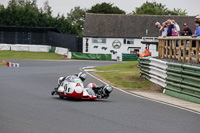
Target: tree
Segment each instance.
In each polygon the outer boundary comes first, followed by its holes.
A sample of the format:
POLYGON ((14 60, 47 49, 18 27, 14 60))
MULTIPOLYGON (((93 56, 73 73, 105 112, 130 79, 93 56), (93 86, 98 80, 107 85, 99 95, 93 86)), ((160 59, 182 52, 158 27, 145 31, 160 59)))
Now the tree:
POLYGON ((153 3, 146 1, 146 3, 145 3, 140 7, 136 8, 136 11, 133 11, 133 14, 142 14, 157 15, 175 15, 186 16, 187 14, 186 10, 182 11, 181 9, 175 9, 172 11, 165 7, 165 5, 160 4, 162 3, 151 2, 153 3))
POLYGON ((50 5, 49 7, 49 3, 48 0, 46 0, 44 3, 44 10, 43 8, 44 12, 45 13, 49 16, 48 17, 52 16, 52 11, 50 5))
POLYGON ((173 11, 169 11, 169 14, 172 15, 186 16, 187 14, 186 10, 181 11, 183 10, 179 8, 175 9, 174 7, 173 11))
POLYGON ((27 27, 53 27, 57 28, 63 33, 65 33, 79 35, 79 33, 75 25, 74 27, 72 24, 66 17, 58 15, 57 17, 53 17, 51 8, 49 5, 48 1, 45 2, 43 8, 38 9, 37 4, 37 0, 10 0, 7 7, 5 7, 2 5, 0 5, 0 26, 8 26, 27 27))
POLYGON ((67 14, 67 18, 72 25, 76 27, 75 28, 77 29, 79 35, 82 36, 82 31, 85 20, 85 17, 86 9, 81 9, 80 6, 76 6, 78 7, 74 7, 74 9, 71 9, 69 14, 68 12, 67 14))
POLYGON ((114 4, 109 3, 105 3, 104 1, 104 3, 93 5, 95 6, 91 6, 93 7, 86 12, 91 13, 95 13, 110 14, 125 14, 126 12, 122 10, 115 6, 112 5, 114 4))

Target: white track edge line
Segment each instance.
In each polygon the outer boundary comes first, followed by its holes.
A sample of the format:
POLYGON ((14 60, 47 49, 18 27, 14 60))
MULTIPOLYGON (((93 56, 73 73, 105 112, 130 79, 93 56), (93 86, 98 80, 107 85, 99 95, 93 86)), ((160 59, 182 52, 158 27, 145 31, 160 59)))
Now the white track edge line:
MULTIPOLYGON (((166 105, 180 109, 190 112, 200 115, 200 112, 189 109, 182 107, 180 107, 180 106, 168 103, 153 99, 142 96, 129 92, 126 91, 116 87, 113 87, 116 89, 127 94, 140 98, 152 101, 166 105)), ((87 72, 86 71, 87 74, 96 79, 100 81, 105 84, 108 84, 106 82, 102 80, 87 72)), ((80 70, 82 70, 81 67, 80 70)))

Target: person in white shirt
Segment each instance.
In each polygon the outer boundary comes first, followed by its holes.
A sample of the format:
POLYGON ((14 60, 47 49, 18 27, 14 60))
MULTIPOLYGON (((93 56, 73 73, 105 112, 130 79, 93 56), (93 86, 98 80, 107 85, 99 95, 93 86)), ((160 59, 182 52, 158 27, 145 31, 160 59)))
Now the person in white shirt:
POLYGON ((195 17, 195 21, 200 21, 200 15, 198 15, 195 17))
POLYGON ((161 36, 167 36, 167 28, 168 30, 166 23, 164 21, 162 24, 162 32, 161 36))
POLYGON ((180 26, 175 22, 177 21, 173 20, 172 21, 176 30, 178 34, 179 37, 180 30, 180 26))
POLYGON ((156 28, 160 29, 159 30, 159 36, 163 35, 162 34, 162 27, 160 23, 158 22, 155 23, 156 28))

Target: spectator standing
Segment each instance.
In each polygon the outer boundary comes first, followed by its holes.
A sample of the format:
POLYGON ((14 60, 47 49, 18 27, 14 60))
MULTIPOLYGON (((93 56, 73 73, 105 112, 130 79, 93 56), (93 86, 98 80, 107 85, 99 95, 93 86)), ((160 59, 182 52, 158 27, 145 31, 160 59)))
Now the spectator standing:
POLYGON ((161 36, 166 36, 167 34, 167 28, 168 30, 166 23, 164 21, 162 24, 162 32, 161 36))
MULTIPOLYGON (((198 15, 195 17, 195 21, 200 21, 200 15, 198 15)), ((194 31, 194 35, 196 32, 196 28, 194 31)))
MULTIPOLYGON (((173 23, 172 20, 168 19, 166 22, 168 26, 167 35, 168 36, 178 36, 178 33, 176 31, 173 23)), ((172 51, 176 53, 179 51, 172 51)), ((172 48, 174 44, 175 43, 172 43, 172 48)), ((169 45, 169 39, 168 41, 168 47, 169 45)), ((178 43, 178 41, 176 44, 177 47, 178 43)), ((168 50, 168 52, 169 52, 169 51, 168 50)))
POLYGON ((160 29, 159 30, 159 36, 163 35, 162 34, 162 27, 160 23, 158 22, 155 23, 156 28, 160 29))
POLYGON ((200 15, 198 15, 195 17, 195 21, 200 21, 200 15))
POLYGON ((172 22, 174 25, 176 32, 177 30, 178 36, 180 32, 180 27, 176 22, 175 20, 172 20, 172 22))
POLYGON ((184 36, 191 36, 192 34, 192 30, 188 27, 188 23, 184 23, 183 27, 184 25, 184 27, 183 31, 181 35, 184 36))
POLYGON ((168 19, 166 22, 168 26, 167 35, 168 36, 178 36, 178 34, 175 30, 174 24, 173 24, 172 20, 168 19))
MULTIPOLYGON (((195 29, 195 34, 194 34, 191 36, 192 38, 200 36, 200 21, 195 21, 196 31, 195 29)), ((196 47, 196 41, 194 39, 192 42, 192 47, 196 47)), ((196 51, 194 51, 194 54, 196 54, 196 51)), ((200 46, 200 41, 198 42, 199 44, 200 46)))
MULTIPOLYGON (((181 35, 184 36, 191 36, 192 34, 192 30, 188 27, 188 23, 184 23, 183 25, 184 27, 183 31, 181 35)), ((189 47, 189 40, 186 40, 186 47, 189 47)), ((181 55, 183 55, 183 50, 181 50, 181 55)), ((188 55, 188 50, 186 50, 186 55, 188 55)), ((183 46, 183 41, 182 44, 183 46)))
POLYGON ((200 21, 195 21, 196 31, 196 33, 192 35, 192 37, 196 37, 200 36, 200 21))

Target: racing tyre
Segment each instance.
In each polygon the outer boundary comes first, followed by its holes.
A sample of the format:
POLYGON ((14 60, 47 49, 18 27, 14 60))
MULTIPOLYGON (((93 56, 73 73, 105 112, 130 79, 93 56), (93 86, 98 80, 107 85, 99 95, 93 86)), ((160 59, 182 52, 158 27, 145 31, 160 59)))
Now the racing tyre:
POLYGON ((55 93, 55 91, 52 91, 51 93, 52 97, 55 93))
POLYGON ((64 97, 59 95, 60 100, 61 99, 64 99, 64 97))

